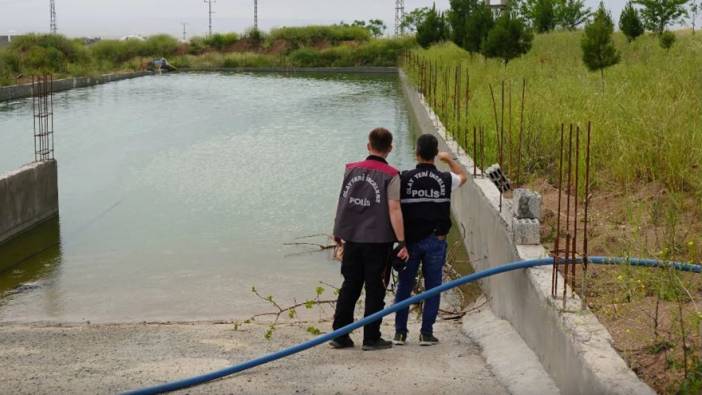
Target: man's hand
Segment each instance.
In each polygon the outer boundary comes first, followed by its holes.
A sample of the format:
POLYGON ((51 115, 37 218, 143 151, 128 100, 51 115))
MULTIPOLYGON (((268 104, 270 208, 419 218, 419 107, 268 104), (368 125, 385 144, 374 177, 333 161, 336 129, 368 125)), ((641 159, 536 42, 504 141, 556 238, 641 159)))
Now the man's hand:
POLYGON ((447 152, 439 152, 437 156, 438 159, 443 162, 448 163, 453 159, 452 155, 447 152))
POLYGON ((398 252, 397 257, 403 260, 404 261, 408 261, 409 259, 409 255, 408 251, 406 247, 402 247, 402 249, 398 252))

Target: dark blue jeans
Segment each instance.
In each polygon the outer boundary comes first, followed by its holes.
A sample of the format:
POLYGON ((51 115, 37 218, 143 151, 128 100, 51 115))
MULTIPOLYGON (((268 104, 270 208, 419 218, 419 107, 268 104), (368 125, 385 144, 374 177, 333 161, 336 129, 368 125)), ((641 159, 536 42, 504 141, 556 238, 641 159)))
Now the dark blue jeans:
MULTIPOLYGON (((421 262, 425 286, 427 290, 438 286, 442 284, 443 267, 445 263, 447 251, 447 242, 432 235, 416 243, 407 244, 410 257, 406 269, 399 273, 399 282, 396 295, 395 304, 410 297, 416 283, 418 270, 421 262)), ((425 301, 423 312, 421 333, 428 335, 433 334, 433 325, 437 318, 440 302, 440 294, 425 301)), ((396 332, 403 333, 408 333, 407 325, 409 309, 404 309, 396 312, 395 323, 396 332)))

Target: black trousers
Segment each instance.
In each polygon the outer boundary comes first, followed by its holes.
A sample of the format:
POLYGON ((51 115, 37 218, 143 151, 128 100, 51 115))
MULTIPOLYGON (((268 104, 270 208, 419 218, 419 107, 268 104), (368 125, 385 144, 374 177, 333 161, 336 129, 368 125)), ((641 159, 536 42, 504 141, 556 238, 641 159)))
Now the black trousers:
MULTIPOLYGON (((383 309, 385 305, 384 301, 387 281, 386 276, 390 270, 390 260, 392 249, 392 243, 361 243, 345 242, 341 271, 344 280, 338 296, 334 318, 333 328, 338 329, 353 322, 355 306, 361 294, 364 284, 366 292, 364 315, 367 316, 383 309)), ((373 342, 381 338, 380 328, 381 319, 371 324, 364 326, 364 343, 373 342)))

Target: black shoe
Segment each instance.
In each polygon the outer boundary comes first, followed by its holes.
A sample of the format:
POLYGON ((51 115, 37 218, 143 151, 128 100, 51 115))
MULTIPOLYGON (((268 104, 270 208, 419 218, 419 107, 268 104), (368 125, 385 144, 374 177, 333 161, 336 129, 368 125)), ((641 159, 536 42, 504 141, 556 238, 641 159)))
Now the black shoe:
POLYGON ((405 345, 406 343, 407 337, 407 333, 400 332, 396 332, 396 333, 392 342, 395 345, 405 345))
POLYGON ((347 335, 348 336, 342 336, 337 338, 333 340, 329 343, 332 348, 337 349, 353 348, 354 347, 354 343, 352 339, 347 335))
POLYGON ((437 338, 430 334, 420 334, 419 341, 420 346, 430 346, 435 345, 439 343, 439 341, 437 338))
POLYGON ((364 342, 362 349, 365 351, 371 351, 387 349, 392 348, 392 342, 385 340, 381 338, 373 342, 364 342))

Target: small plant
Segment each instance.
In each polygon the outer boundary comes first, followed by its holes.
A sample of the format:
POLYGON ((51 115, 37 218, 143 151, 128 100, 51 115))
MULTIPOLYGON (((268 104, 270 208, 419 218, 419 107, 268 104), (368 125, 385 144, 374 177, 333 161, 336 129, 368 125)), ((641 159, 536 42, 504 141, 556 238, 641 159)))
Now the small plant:
POLYGON ((660 46, 664 49, 669 50, 673 46, 676 41, 676 35, 673 33, 669 31, 665 31, 660 35, 659 40, 660 46))
POLYGON ((621 14, 619 22, 619 27, 622 32, 627 38, 629 42, 633 41, 644 33, 644 27, 640 17, 639 12, 635 9, 630 1, 626 5, 621 14))

